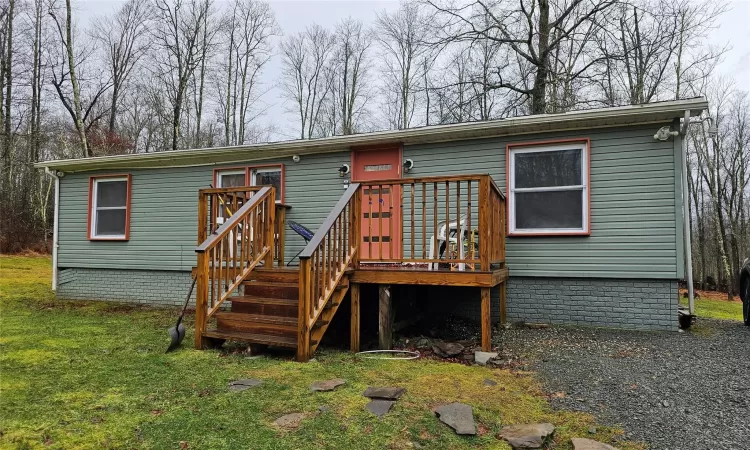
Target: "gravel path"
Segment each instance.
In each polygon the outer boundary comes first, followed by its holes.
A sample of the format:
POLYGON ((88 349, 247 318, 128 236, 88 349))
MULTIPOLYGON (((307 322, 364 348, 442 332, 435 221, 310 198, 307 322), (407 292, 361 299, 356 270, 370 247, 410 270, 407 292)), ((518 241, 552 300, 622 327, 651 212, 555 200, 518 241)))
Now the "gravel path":
POLYGON ((646 442, 651 449, 750 449, 750 328, 736 322, 701 319, 690 332, 672 333, 640 332, 578 328, 520 329, 503 330, 500 337, 504 353, 512 353, 529 361, 530 368, 537 371, 552 396, 552 406, 591 413, 602 423, 623 426, 626 439, 646 442))

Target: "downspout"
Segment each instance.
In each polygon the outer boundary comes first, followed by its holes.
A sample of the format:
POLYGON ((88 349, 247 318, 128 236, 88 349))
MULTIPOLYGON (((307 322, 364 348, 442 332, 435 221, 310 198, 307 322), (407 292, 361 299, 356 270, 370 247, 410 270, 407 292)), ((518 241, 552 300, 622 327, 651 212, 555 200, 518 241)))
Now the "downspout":
POLYGON ((686 279, 688 291, 689 307, 689 314, 694 316, 694 290, 692 260, 691 235, 689 211, 689 203, 687 175, 687 133, 690 122, 690 110, 686 110, 684 114, 684 120, 680 132, 682 138, 681 147, 682 145, 681 158, 682 191, 683 209, 683 232, 684 238, 685 260, 686 279))
POLYGON ((55 179, 54 213, 53 220, 53 233, 52 256, 52 290, 56 292, 58 277, 58 258, 59 238, 58 240, 59 232, 59 206, 60 178, 55 172, 50 170, 49 167, 45 167, 45 173, 55 179))

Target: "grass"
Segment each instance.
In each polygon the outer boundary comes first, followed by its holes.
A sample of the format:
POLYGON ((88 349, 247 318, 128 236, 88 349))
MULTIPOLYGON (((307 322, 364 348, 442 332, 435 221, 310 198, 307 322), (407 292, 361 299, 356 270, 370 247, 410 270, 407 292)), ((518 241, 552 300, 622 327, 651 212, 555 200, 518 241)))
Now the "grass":
MULTIPOLYGON (((570 449, 570 437, 582 436, 616 444, 622 431, 598 425, 595 436, 586 431, 594 424, 593 417, 580 413, 552 410, 533 374, 430 361, 386 361, 362 360, 349 353, 318 351, 317 362, 302 364, 278 358, 247 359, 240 355, 190 349, 192 338, 189 332, 182 350, 164 355, 168 339, 165 331, 173 322, 176 311, 144 308, 98 302, 58 301, 49 289, 50 260, 43 257, 0 257, 0 448, 23 449, 43 448, 254 449, 311 448, 412 448, 416 442, 427 448, 510 448, 494 436, 506 424, 548 421, 557 425, 554 448, 570 449), (454 401, 472 404, 481 435, 474 437, 459 437, 435 418, 431 408, 454 401), (363 410, 367 400, 360 395, 368 385, 397 385, 408 390, 388 415, 379 420, 363 410), (307 415, 297 430, 279 430, 271 424, 278 416, 294 411, 307 415), (311 381, 342 377, 348 383, 331 393, 313 393, 308 390, 311 381), (245 392, 229 393, 227 382, 244 377, 262 378, 265 384, 245 392), (496 387, 483 386, 486 378, 497 381, 496 387), (317 413, 322 405, 329 406, 330 412, 317 413)), ((618 442, 620 449, 642 448, 637 444, 618 442)))
MULTIPOLYGON (((742 303, 739 299, 732 302, 725 300, 703 299, 695 299, 695 312, 696 316, 700 317, 717 319, 743 321, 742 303)), ((679 303, 686 306, 689 299, 681 298, 679 303)))

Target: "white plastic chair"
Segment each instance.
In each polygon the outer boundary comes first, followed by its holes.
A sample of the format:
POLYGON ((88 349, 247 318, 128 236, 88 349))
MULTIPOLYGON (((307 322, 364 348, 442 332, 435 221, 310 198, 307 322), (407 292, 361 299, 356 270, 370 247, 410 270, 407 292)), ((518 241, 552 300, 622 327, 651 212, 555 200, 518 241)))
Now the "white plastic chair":
MULTIPOLYGON (((445 221, 439 222, 437 228, 437 238, 434 234, 430 240, 429 259, 435 259, 438 251, 441 247, 445 246, 445 252, 448 252, 450 245, 456 245, 459 253, 459 259, 464 259, 464 247, 463 243, 468 230, 467 215, 463 214, 459 219, 451 221, 447 227, 445 221), (437 250, 435 247, 437 243, 437 250)), ((465 263, 458 263, 458 270, 462 271, 465 270, 465 263)), ((433 270, 438 270, 440 263, 433 263, 433 270)), ((447 258, 446 262, 451 261, 447 258)))

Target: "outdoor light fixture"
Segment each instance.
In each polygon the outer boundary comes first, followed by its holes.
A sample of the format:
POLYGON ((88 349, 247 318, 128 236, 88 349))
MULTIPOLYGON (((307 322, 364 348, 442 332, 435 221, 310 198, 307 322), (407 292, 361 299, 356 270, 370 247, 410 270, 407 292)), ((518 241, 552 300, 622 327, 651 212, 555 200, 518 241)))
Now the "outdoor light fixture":
POLYGON ((670 127, 669 126, 665 126, 660 128, 654 136, 654 139, 662 141, 666 141, 667 140, 671 137, 680 135, 678 131, 672 131, 670 127))
POLYGON ((60 178, 64 177, 65 173, 61 171, 57 171, 55 175, 60 178))
POLYGON ((403 163, 403 167, 405 172, 407 173, 411 171, 413 169, 414 165, 414 163, 412 159, 405 159, 403 163))
POLYGON ((300 162, 300 156, 298 155, 293 155, 292 158, 293 162, 297 163, 300 162))
POLYGON ((345 175, 350 173, 350 167, 348 164, 344 164, 338 169, 339 175, 340 177, 344 177, 345 175))

